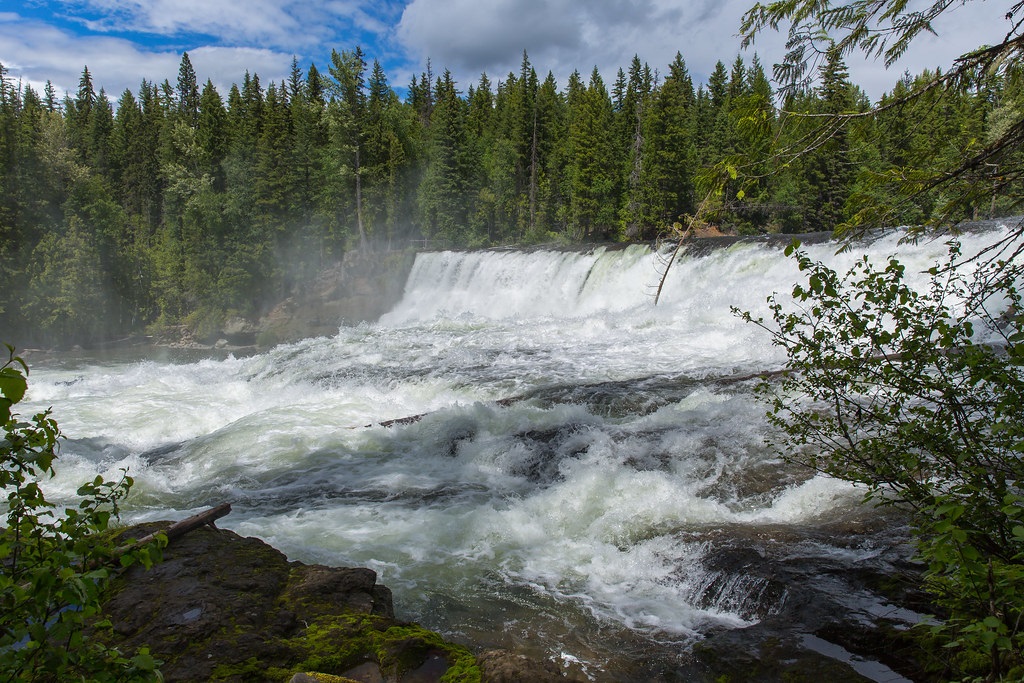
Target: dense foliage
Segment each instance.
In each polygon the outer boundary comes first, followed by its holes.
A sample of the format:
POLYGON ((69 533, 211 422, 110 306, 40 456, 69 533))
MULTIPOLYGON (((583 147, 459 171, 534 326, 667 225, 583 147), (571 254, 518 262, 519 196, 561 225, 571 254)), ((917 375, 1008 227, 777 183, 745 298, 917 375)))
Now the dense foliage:
MULTIPOLYGON (((696 213, 706 169, 744 167, 699 213, 712 224, 745 232, 830 230, 854 212, 850 197, 874 191, 861 180, 865 173, 885 173, 930 153, 937 144, 954 155, 979 143, 1022 98, 1017 72, 977 80, 943 96, 941 108, 924 101, 889 110, 888 118, 853 123, 846 133, 805 149, 815 120, 794 114, 862 113, 870 102, 850 80, 840 58, 824 66, 820 85, 775 94, 757 58, 717 64, 706 85, 695 85, 680 54, 663 72, 635 59, 608 84, 595 68, 587 77, 575 72, 561 88, 550 73, 542 79, 524 53, 520 70, 494 84, 486 74, 463 91, 447 70, 437 76, 428 65, 399 98, 382 69, 357 50, 334 52, 326 71, 293 67, 288 81, 266 84, 249 72, 224 95, 209 81, 201 85, 186 53, 176 82, 143 83, 112 102, 84 68, 77 92, 60 97, 49 85, 43 93, 17 83, 0 67, 0 277, 9 291, 0 310, 0 328, 23 344, 88 343, 139 331, 154 323, 211 327, 228 315, 255 316, 269 303, 291 295, 347 250, 421 245, 484 246, 522 242, 649 239, 696 213), (779 148, 803 151, 786 157, 779 148)), ((906 221, 927 218, 934 210, 935 197, 923 194, 902 211, 906 221)), ((1001 211, 999 187, 982 205, 960 208, 960 218, 1001 211)), ((929 76, 901 78, 889 99, 928 81, 929 76)))
POLYGON ((930 288, 920 292, 907 284, 904 267, 894 258, 879 270, 864 257, 844 276, 798 251, 794 254, 806 278, 792 290, 794 304, 772 296, 773 325, 758 321, 788 353, 789 371, 783 381, 762 384, 771 406, 769 418, 785 435, 779 445, 784 455, 822 472, 863 485, 870 500, 908 507, 913 513, 919 554, 942 620, 935 629, 944 648, 938 672, 943 680, 977 674, 1017 681, 1024 675, 1024 514, 1024 462, 1021 458, 1024 416, 1024 318, 1000 313, 1021 303, 1016 286, 1022 266, 995 259, 968 270, 954 242, 948 262, 931 270, 930 288))
POLYGON ((0 489, 4 496, 5 516, 0 527, 0 681, 48 681, 65 680, 116 681, 155 680, 157 662, 144 650, 130 658, 89 635, 106 626, 100 610, 102 595, 112 568, 139 562, 149 562, 158 555, 158 548, 144 547, 120 553, 108 529, 133 481, 124 474, 118 481, 105 481, 101 476, 79 488, 77 506, 59 510, 45 497, 40 480, 53 475, 60 431, 49 410, 26 419, 11 411, 27 392, 27 367, 8 345, 8 358, 0 367, 0 489))
MULTIPOLYGON (((790 301, 771 296, 772 321, 747 319, 764 327, 787 353, 789 366, 783 381, 763 384, 771 406, 768 418, 782 431, 782 454, 822 472, 863 485, 871 500, 908 507, 938 618, 927 627, 935 664, 929 675, 938 680, 1024 680, 1024 439, 1024 320, 1019 286, 1024 275, 1024 223, 1018 219, 1001 239, 980 254, 963 256, 953 240, 948 261, 931 269, 925 289, 909 287, 904 266, 895 258, 881 267, 862 258, 845 276, 795 250, 795 256, 806 280, 795 285, 790 301)), ((855 128, 889 126, 910 112, 903 138, 890 138, 882 151, 892 164, 862 173, 844 208, 847 234, 907 222, 909 239, 939 228, 947 231, 985 202, 1015 212, 1024 200, 1024 115, 1018 94, 1024 46, 1022 2, 1009 3, 1005 27, 995 27, 994 43, 957 57, 947 70, 904 81, 879 104, 857 115, 834 110, 808 124, 811 142, 781 153, 798 162, 830 146, 845 146, 855 128), (935 112, 963 111, 962 117, 929 116, 935 112)), ((822 88, 845 54, 858 50, 891 63, 952 4, 944 0, 910 6, 901 0, 861 0, 835 4, 818 0, 781 0, 753 6, 742 26, 749 42, 761 31, 789 24, 788 54, 775 73, 788 91, 806 90, 815 60, 824 59, 817 76, 822 88)))

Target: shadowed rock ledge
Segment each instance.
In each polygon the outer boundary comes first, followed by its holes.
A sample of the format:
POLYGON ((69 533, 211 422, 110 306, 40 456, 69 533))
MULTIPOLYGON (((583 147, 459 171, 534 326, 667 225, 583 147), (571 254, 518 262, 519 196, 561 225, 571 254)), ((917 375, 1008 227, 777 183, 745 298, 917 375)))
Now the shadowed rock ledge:
MULTIPOLYGON (((113 625, 112 642, 128 652, 147 645, 154 657, 163 661, 161 669, 165 681, 339 681, 366 683, 417 683, 477 681, 497 683, 564 680, 552 667, 509 653, 493 652, 479 657, 419 625, 395 619, 390 589, 376 583, 376 573, 366 568, 334 568, 293 562, 263 541, 207 526, 174 540, 164 551, 164 560, 147 570, 135 565, 118 577, 104 608, 113 625)), ((170 524, 163 522, 133 527, 125 536, 136 539, 170 524)))

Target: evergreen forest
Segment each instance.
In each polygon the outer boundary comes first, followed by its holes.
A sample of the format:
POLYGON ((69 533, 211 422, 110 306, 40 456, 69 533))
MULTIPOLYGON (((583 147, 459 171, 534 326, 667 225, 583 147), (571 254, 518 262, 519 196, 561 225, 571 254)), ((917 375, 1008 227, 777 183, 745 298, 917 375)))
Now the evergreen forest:
MULTIPOLYGON (((981 76, 965 87, 904 97, 934 81, 936 73, 906 74, 874 104, 853 82, 837 50, 820 68, 816 86, 776 94, 757 57, 718 63, 705 84, 695 84, 681 55, 663 69, 634 60, 607 82, 596 68, 587 75, 575 71, 564 84, 539 74, 524 51, 519 72, 464 85, 430 66, 397 94, 380 64, 358 49, 333 52, 327 69, 292 67, 287 81, 266 83, 250 72, 223 94, 208 79, 202 86, 185 52, 176 82, 148 82, 112 100, 84 67, 77 92, 59 95, 49 82, 42 93, 15 80, 0 64, 0 282, 0 331, 20 345, 90 344, 173 325, 203 326, 234 316, 256 317, 350 252, 522 244, 652 240, 695 217, 728 233, 832 231, 883 187, 872 179, 907 168, 949 167, 998 136, 1024 104, 1024 79, 1015 75, 981 76), (822 134, 820 120, 843 114, 843 129, 822 134), (715 174, 728 180, 709 196, 706 178, 715 174), (858 118, 873 105, 880 115, 858 118)), ((921 224, 936 211, 943 197, 922 192, 898 217, 904 224, 921 224)), ((954 220, 997 216, 1005 206, 996 190, 954 220)))

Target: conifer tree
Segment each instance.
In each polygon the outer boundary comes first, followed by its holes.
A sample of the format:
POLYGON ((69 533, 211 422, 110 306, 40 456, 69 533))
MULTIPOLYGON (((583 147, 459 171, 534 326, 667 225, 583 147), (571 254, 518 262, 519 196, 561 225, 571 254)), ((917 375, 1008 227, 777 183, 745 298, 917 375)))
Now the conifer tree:
POLYGON ((218 191, 224 191, 225 177, 222 165, 228 151, 227 112, 222 99, 212 81, 207 79, 199 99, 196 123, 197 142, 200 149, 203 172, 209 174, 213 180, 214 186, 218 191))
POLYGON ((92 75, 86 65, 79 80, 79 87, 75 99, 65 98, 65 112, 71 144, 78 152, 80 159, 89 159, 93 141, 91 135, 93 109, 96 103, 97 95, 93 85, 92 75))
POLYGON ((576 239, 600 239, 612 236, 616 230, 617 188, 620 165, 616 164, 612 101, 597 68, 594 67, 586 90, 569 102, 572 110, 569 125, 570 156, 569 161, 571 183, 569 205, 571 225, 576 239))
POLYGON ((346 164, 343 172, 351 181, 355 225, 361 251, 367 249, 368 245, 363 206, 363 178, 362 159, 364 155, 366 124, 365 60, 361 48, 357 47, 354 51, 332 51, 330 73, 334 80, 332 87, 336 98, 329 109, 333 134, 338 153, 346 164))
MULTIPOLYGON (((809 204, 812 210, 806 215, 806 230, 832 230, 844 220, 846 213, 846 202, 850 194, 854 172, 850 164, 847 132, 844 126, 837 124, 827 140, 816 149, 807 162, 808 181, 815 193, 809 204)), ((848 74, 842 55, 838 50, 832 49, 821 71, 821 83, 818 93, 821 104, 821 113, 837 117, 852 112, 853 103, 848 74)))
POLYGON ((200 94, 196 75, 187 52, 183 52, 179 68, 177 83, 177 101, 175 109, 177 117, 191 127, 197 127, 200 107, 200 94))
POLYGON ((621 185, 624 199, 621 214, 624 235, 630 239, 640 236, 646 226, 651 226, 658 211, 652 204, 656 202, 655 189, 651 184, 650 153, 649 137, 652 124, 650 108, 654 87, 653 76, 648 65, 641 63, 636 54, 632 61, 622 105, 617 115, 619 132, 618 148, 625 161, 622 167, 621 185))
POLYGON ((696 99, 691 78, 681 54, 677 53, 669 67, 667 76, 652 101, 648 118, 647 135, 648 150, 644 170, 645 182, 652 187, 652 193, 647 199, 646 217, 652 223, 649 227, 660 230, 682 220, 685 215, 694 213, 694 178, 697 154, 695 137, 696 99))
POLYGON ((469 193, 469 166, 466 157, 466 131, 464 107, 450 72, 446 69, 437 80, 433 96, 434 105, 430 127, 431 133, 426 172, 419 189, 419 205, 424 238, 439 239, 450 244, 470 244, 469 217, 472 212, 472 203, 469 193))
POLYGON ((559 93, 554 75, 550 71, 538 89, 535 104, 536 137, 535 148, 537 169, 535 211, 532 234, 527 235, 528 239, 535 241, 550 239, 551 235, 562 232, 562 227, 558 225, 557 218, 564 203, 564 194, 561 187, 561 180, 565 161, 564 144, 567 134, 564 97, 559 93))

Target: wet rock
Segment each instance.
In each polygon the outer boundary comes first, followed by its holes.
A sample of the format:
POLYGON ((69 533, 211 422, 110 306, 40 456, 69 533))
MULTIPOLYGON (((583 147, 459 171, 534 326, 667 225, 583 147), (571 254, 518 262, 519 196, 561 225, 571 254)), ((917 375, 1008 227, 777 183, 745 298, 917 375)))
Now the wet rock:
MULTIPOLYGON (((299 673, 299 680, 370 683, 434 683, 452 670, 478 676, 475 656, 466 650, 415 624, 395 620, 390 590, 377 584, 374 571, 362 568, 334 568, 290 562, 283 554, 258 539, 241 537, 230 531, 204 527, 180 537, 164 550, 164 560, 148 570, 135 565, 118 577, 104 608, 113 626, 110 641, 126 652, 148 645, 153 656, 162 661, 161 670, 166 681, 286 681, 299 673)), ((125 536, 138 538, 161 527, 160 523, 135 527, 125 536)))
POLYGON ((911 587, 920 585, 921 567, 907 560, 912 550, 897 540, 906 533, 900 530, 898 515, 878 515, 871 520, 851 519, 818 528, 780 527, 754 534, 731 533, 723 537, 701 562, 711 577, 702 596, 708 604, 728 606, 733 585, 756 588, 741 596, 749 612, 743 616, 756 622, 747 628, 715 631, 695 647, 693 667, 685 675, 692 680, 765 681, 883 681, 897 683, 922 679, 922 650, 907 629, 926 618, 914 609, 925 602, 911 587), (833 557, 818 555, 814 549, 826 546, 834 548, 833 557), (893 538, 879 543, 887 523, 893 538), (840 539, 846 539, 849 548, 841 548, 840 539))
POLYGON ((290 679, 289 683, 361 683, 349 678, 313 672, 309 673, 300 673, 296 674, 290 679))
POLYGON ((375 320, 388 311, 400 300, 405 282, 414 260, 415 252, 366 252, 352 251, 347 253, 341 263, 320 273, 318 277, 273 307, 257 322, 253 323, 254 339, 258 346, 264 347, 304 338, 336 334, 341 325, 375 320))
POLYGON ((484 683, 545 683, 565 680, 563 676, 551 662, 541 662, 530 659, 526 656, 505 650, 491 650, 480 655, 478 660, 484 683))
POLYGON ((234 346, 246 346, 251 345, 255 342, 256 328, 254 324, 243 318, 237 316, 228 318, 221 326, 220 332, 223 336, 225 343, 234 346))

